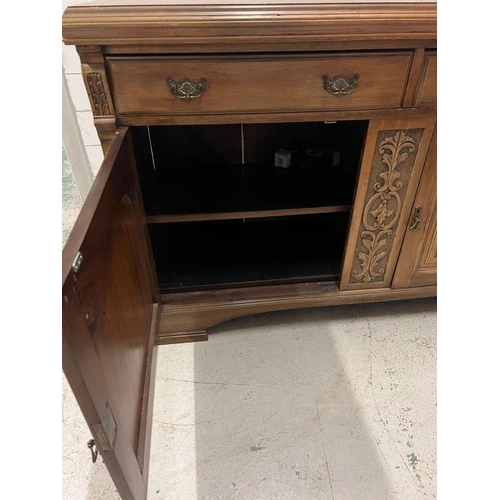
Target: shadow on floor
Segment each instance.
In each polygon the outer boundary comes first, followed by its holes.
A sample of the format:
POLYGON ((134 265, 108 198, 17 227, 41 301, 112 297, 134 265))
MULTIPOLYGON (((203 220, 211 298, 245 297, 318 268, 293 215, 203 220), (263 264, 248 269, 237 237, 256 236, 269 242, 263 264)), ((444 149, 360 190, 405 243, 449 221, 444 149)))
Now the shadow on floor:
MULTIPOLYGON (((398 465, 390 465, 381 448, 384 435, 391 432, 381 418, 379 403, 387 401, 374 393, 371 322, 384 321, 397 325, 403 315, 412 325, 412 313, 416 319, 436 311, 436 299, 325 308, 271 313, 236 319, 213 328, 208 342, 173 347, 159 365, 155 406, 153 445, 150 498, 217 499, 301 499, 369 500, 411 498, 402 493, 401 481, 393 475, 406 466, 411 477, 412 471, 408 464, 399 464, 407 457, 393 453, 398 465)), ((415 480, 415 488, 425 488, 415 480)))

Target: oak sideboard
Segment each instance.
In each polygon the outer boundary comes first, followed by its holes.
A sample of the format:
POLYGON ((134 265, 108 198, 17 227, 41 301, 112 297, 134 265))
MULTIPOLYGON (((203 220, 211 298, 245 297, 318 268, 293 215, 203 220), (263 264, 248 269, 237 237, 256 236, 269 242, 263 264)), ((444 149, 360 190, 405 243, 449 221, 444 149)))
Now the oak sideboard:
POLYGON ((63 251, 63 368, 103 459, 122 499, 146 499, 156 352, 157 345, 207 340, 210 327, 239 316, 279 310, 427 297, 437 295, 436 110, 437 50, 436 3, 255 2, 137 1, 99 1, 67 8, 63 16, 63 42, 77 46, 83 76, 105 158, 63 251))

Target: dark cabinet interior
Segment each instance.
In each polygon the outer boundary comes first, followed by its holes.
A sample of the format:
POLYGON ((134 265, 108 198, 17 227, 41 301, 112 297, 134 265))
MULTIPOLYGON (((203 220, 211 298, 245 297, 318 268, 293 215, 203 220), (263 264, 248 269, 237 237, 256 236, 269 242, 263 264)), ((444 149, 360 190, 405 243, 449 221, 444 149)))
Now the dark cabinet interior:
POLYGON ((344 121, 339 122, 272 123, 260 124, 132 127, 132 135, 141 186, 161 292, 193 290, 231 286, 243 286, 306 281, 335 280, 339 278, 358 170, 368 121, 344 121))
POLYGON ((170 224, 151 224, 150 231, 161 291, 214 288, 218 285, 232 286, 256 284, 339 279, 340 267, 347 229, 349 212, 288 217, 277 217, 170 224))

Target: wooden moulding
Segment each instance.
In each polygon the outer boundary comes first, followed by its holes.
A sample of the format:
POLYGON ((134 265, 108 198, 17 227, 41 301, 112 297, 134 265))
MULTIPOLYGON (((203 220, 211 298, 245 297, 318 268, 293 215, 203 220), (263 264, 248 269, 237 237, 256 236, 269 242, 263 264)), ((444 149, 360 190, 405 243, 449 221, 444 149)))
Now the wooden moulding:
POLYGON ((164 43, 134 46, 130 45, 102 45, 102 51, 105 55, 160 54, 175 54, 232 53, 279 52, 331 51, 362 50, 366 49, 375 50, 386 50, 404 48, 411 48, 432 49, 437 47, 437 41, 424 39, 407 39, 402 43, 396 39, 364 40, 343 41, 339 40, 318 40, 311 38, 300 41, 286 40, 281 41, 275 40, 262 45, 257 38, 250 42, 235 43, 230 45, 216 41, 210 44, 196 43, 181 45, 172 42, 168 44, 164 43))
POLYGON ((118 126, 146 126, 169 125, 201 125, 224 124, 279 123, 319 121, 363 120, 391 118, 436 117, 436 108, 403 108, 401 109, 366 110, 359 110, 300 112, 271 112, 267 113, 223 114, 177 115, 122 115, 117 117, 118 126))
POLYGON ((251 288, 230 289, 215 291, 166 294, 162 296, 160 325, 156 340, 157 345, 202 340, 207 340, 207 329, 228 320, 247 315, 274 311, 326 306, 432 297, 437 295, 437 286, 426 286, 395 290, 389 288, 340 292, 335 282, 324 282, 279 286, 267 286, 251 288))
POLYGON ((151 2, 99 2, 89 5, 68 7, 63 16, 63 39, 65 43, 79 45, 142 45, 171 44, 175 52, 175 46, 204 45, 232 46, 257 42, 263 47, 275 43, 322 43, 332 41, 358 41, 375 42, 395 40, 402 44, 405 40, 426 40, 432 45, 437 37, 437 7, 436 3, 334 4, 276 2, 272 5, 248 2, 241 5, 220 1, 216 4, 190 5, 179 0, 176 5, 151 2))

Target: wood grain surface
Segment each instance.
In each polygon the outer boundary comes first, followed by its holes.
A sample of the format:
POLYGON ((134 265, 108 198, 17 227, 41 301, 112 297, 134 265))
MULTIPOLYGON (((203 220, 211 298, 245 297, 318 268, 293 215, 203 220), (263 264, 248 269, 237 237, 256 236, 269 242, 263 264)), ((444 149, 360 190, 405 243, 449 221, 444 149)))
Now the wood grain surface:
POLYGON ((365 54, 346 54, 301 56, 293 55, 270 56, 208 57, 108 57, 107 61, 112 83, 114 99, 118 115, 144 115, 151 114, 186 115, 212 113, 276 112, 343 110, 390 108, 401 107, 411 59, 411 52, 388 54, 376 53, 365 54), (196 99, 184 100, 174 97, 167 86, 168 77, 180 82, 186 78, 195 81, 203 77, 208 81, 203 94, 196 99), (348 95, 340 96, 331 95, 323 87, 323 75, 333 77, 359 75, 357 90, 348 95))
POLYGON ((290 285, 266 286, 242 289, 231 289, 200 292, 193 292, 164 295, 159 329, 157 339, 157 344, 164 344, 198 340, 205 340, 206 330, 224 321, 246 315, 275 311, 314 307, 353 304, 436 296, 437 291, 435 286, 419 287, 411 289, 394 290, 390 288, 374 290, 365 290, 339 291, 337 282, 325 282, 321 283, 306 283, 290 285))
POLYGON ((437 131, 435 131, 426 160, 419 187, 412 209, 409 223, 407 227, 392 285, 393 288, 398 288, 433 285, 437 285, 437 131), (421 221, 417 231, 409 231, 415 208, 421 206, 421 221))
POLYGON ((381 288, 390 286, 405 229, 434 128, 436 119, 388 120, 371 120, 369 128, 359 175, 348 238, 345 252, 340 289, 347 290, 381 288))
MULTIPOLYGON (((270 311, 435 296, 437 217, 435 205, 435 139, 428 153, 436 121, 437 39, 437 4, 432 2, 408 3, 360 3, 278 0, 271 2, 252 0, 240 5, 227 0, 121 0, 105 0, 67 8, 62 19, 63 42, 77 46, 94 119, 106 157, 63 252, 63 369, 119 493, 124 500, 146 500, 156 349, 157 344, 208 340, 207 329, 231 318, 270 311), (116 126, 247 124, 369 119, 352 210, 348 202, 326 204, 320 208, 284 207, 288 212, 270 209, 258 215, 283 220, 277 216, 310 217, 313 212, 327 212, 329 217, 348 216, 351 209, 347 240, 339 242, 339 262, 344 249, 342 278, 326 277, 324 281, 274 284, 267 274, 251 287, 244 281, 238 288, 218 282, 219 288, 160 293, 130 132, 116 126), (206 78, 208 83, 201 98, 187 101, 173 97, 165 81, 170 77, 176 80, 206 78), (350 96, 332 96, 323 88, 323 77, 348 76, 359 75, 358 87, 350 96), (414 204, 425 206, 422 232, 405 237, 414 204), (72 262, 80 250, 84 258, 79 272, 72 271, 72 262), (116 422, 116 437, 110 428, 108 422, 116 422)), ((254 216, 258 211, 243 207, 232 213, 159 213, 151 221, 151 234, 167 223, 177 228, 191 224, 222 224, 212 221, 254 216)), ((189 234, 187 240, 194 257, 204 242, 189 234)), ((172 255, 165 252, 158 261, 170 264, 172 255)), ((177 250, 183 247, 171 237, 167 243, 177 250)), ((151 154, 147 146, 141 154, 151 154)))
POLYGON ((437 52, 433 51, 427 51, 424 58, 422 72, 417 91, 415 97, 414 106, 419 107, 432 107, 437 105, 437 52))
POLYGON ((258 43, 261 47, 278 42, 284 47, 287 43, 318 44, 335 41, 365 41, 367 49, 373 42, 384 40, 420 40, 427 41, 432 47, 437 37, 437 7, 435 3, 366 3, 362 4, 286 2, 239 4, 225 2, 209 3, 193 5, 186 2, 166 3, 140 2, 94 4, 68 7, 63 16, 63 38, 65 43, 79 45, 153 45, 165 43, 174 46, 222 44, 226 46, 258 43))
POLYGON ((153 293, 148 266, 144 222, 138 202, 137 192, 138 188, 133 173, 135 166, 130 138, 127 129, 121 129, 112 142, 107 155, 65 246, 63 253, 63 369, 90 428, 102 425, 111 412, 116 423, 116 442, 107 450, 100 446, 99 436, 93 436, 122 498, 146 499, 146 484, 137 456, 139 449, 145 446, 139 442, 147 436, 140 434, 141 421, 147 418, 144 398, 149 398, 150 383, 145 377, 147 362, 153 357, 151 339, 155 333, 153 317, 153 293), (83 259, 78 273, 73 271, 71 265, 78 250, 82 253, 83 259))

